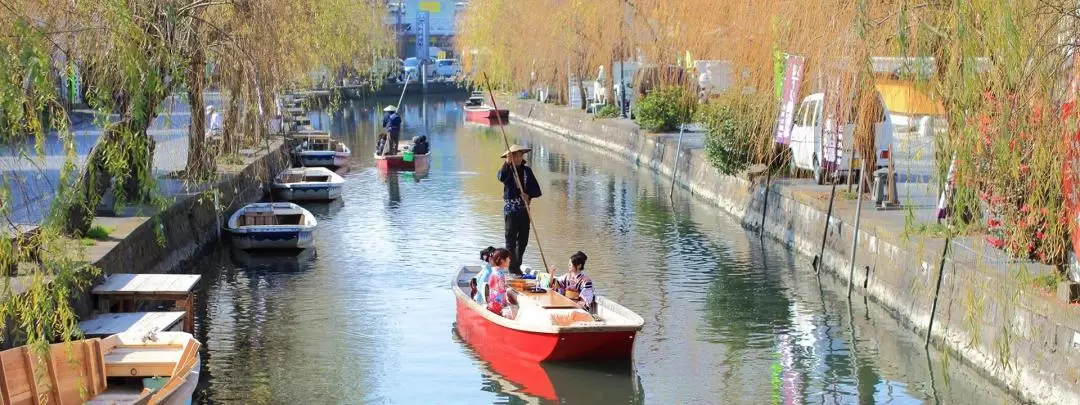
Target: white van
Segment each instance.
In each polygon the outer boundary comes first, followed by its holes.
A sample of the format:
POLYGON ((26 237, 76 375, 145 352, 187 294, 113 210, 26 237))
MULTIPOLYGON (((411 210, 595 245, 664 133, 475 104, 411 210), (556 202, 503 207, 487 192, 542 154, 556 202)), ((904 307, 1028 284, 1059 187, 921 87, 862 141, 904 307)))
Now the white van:
MULTIPOLYGON (((824 93, 814 93, 803 99, 795 115, 791 132, 790 148, 792 153, 792 171, 799 169, 811 171, 816 184, 824 184, 827 170, 834 168, 834 151, 830 149, 827 140, 831 138, 836 126, 832 119, 823 117, 824 103, 824 93), (828 136, 823 138, 823 132, 828 136)), ((877 158, 874 170, 888 165, 889 154, 888 150, 892 140, 893 127, 882 106, 882 115, 874 125, 877 158)), ((851 157, 851 148, 854 132, 854 114, 847 114, 838 173, 842 177, 847 175, 848 161, 851 157)), ((860 170, 860 162, 857 158, 853 163, 855 170, 860 170)), ((879 96, 877 103, 881 106, 881 101, 879 96)))

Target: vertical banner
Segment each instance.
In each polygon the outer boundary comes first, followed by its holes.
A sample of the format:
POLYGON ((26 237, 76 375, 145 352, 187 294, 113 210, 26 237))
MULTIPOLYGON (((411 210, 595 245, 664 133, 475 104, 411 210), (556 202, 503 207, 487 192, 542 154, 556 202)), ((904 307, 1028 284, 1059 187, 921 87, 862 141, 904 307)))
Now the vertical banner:
POLYGON ((791 55, 787 55, 785 65, 785 73, 782 90, 781 102, 775 129, 775 139, 778 144, 790 144, 791 133, 791 129, 793 122, 797 97, 802 78, 805 58, 801 56, 791 55))
MULTIPOLYGON (((845 149, 852 146, 854 139, 845 140, 847 123, 853 118, 850 113, 854 104, 853 83, 849 88, 849 79, 854 80, 854 75, 841 71, 829 80, 825 91, 822 122, 822 135, 825 148, 821 155, 824 161, 822 166, 827 172, 835 173, 844 167, 844 159, 845 149)), ((854 152, 852 152, 853 165, 859 165, 854 152)))
POLYGON ((417 11, 415 31, 416 33, 416 57, 421 61, 426 61, 429 57, 429 26, 428 21, 429 13, 426 11, 417 11))
POLYGON ((568 78, 568 105, 573 108, 580 109, 582 104, 582 97, 580 85, 580 79, 572 76, 568 78))

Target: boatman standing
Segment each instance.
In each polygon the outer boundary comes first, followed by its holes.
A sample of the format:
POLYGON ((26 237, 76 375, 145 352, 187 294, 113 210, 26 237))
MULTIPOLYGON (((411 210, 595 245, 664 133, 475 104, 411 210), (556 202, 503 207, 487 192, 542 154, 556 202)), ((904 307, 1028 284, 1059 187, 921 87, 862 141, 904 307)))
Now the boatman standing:
POLYGON ((400 137, 401 121, 401 117, 398 115, 396 106, 391 105, 384 108, 385 115, 383 121, 383 127, 387 132, 389 136, 389 150, 388 155, 396 155, 399 153, 398 148, 400 137))
POLYGON ((501 157, 505 159, 504 163, 497 176, 504 186, 504 206, 505 238, 506 248, 513 254, 509 270, 512 274, 522 274, 521 268, 522 260, 529 238, 530 224, 529 215, 526 207, 533 199, 541 197, 541 190, 533 172, 524 159, 524 154, 530 152, 531 148, 527 148, 514 144, 501 157), (525 190, 524 194, 519 191, 518 184, 519 179, 525 190), (517 177, 513 175, 516 167, 517 177))

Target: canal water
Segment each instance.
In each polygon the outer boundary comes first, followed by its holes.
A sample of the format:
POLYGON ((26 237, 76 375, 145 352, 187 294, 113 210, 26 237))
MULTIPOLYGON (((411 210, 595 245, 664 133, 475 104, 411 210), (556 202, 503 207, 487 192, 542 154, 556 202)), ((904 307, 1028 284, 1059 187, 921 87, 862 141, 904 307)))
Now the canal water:
MULTIPOLYGON (((495 179, 504 142, 497 131, 464 123, 460 100, 432 97, 403 104, 406 135, 427 133, 433 148, 430 172, 380 175, 369 152, 374 148, 372 120, 377 114, 376 102, 345 104, 342 111, 313 118, 315 125, 327 125, 354 150, 341 202, 306 205, 320 220, 315 247, 294 256, 251 255, 220 245, 186 268, 204 276, 197 314, 197 336, 205 345, 199 402, 210 404, 257 403, 488 404, 568 403, 573 404, 986 404, 1016 401, 976 373, 939 352, 925 353, 920 338, 893 320, 882 308, 859 297, 848 302, 845 287, 828 276, 816 277, 807 259, 741 228, 737 220, 678 191, 668 200, 669 183, 644 170, 519 126, 506 127, 512 141, 534 147, 529 159, 545 194, 533 204, 539 233, 548 261, 563 268, 570 254, 580 249, 589 255, 588 272, 601 292, 640 314, 647 323, 637 340, 632 365, 530 365, 511 362, 511 353, 499 358, 481 358, 456 334, 454 298, 449 289, 450 276, 463 264, 476 264, 482 247, 503 245, 501 186, 495 179)), ((529 246, 526 263, 541 267, 535 239, 529 246)))

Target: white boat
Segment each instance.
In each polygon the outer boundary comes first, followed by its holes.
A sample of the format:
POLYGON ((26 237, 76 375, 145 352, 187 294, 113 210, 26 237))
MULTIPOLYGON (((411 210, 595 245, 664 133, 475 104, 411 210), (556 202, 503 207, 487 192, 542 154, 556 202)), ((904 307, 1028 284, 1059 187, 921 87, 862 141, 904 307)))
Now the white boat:
POLYGON ((246 205, 233 214, 228 221, 227 230, 231 233, 233 245, 241 249, 305 249, 312 245, 317 221, 313 214, 296 204, 285 202, 278 203, 255 203, 246 205))
POLYGON ((293 149, 301 166, 326 167, 342 167, 346 165, 348 159, 351 155, 351 151, 345 144, 331 138, 329 132, 319 131, 304 131, 291 135, 299 144, 293 149))
POLYGON ((322 201, 339 199, 345 181, 340 175, 328 169, 321 167, 303 167, 286 169, 277 175, 272 185, 272 191, 275 199, 290 201, 322 201))
POLYGON ((182 405, 190 402, 198 383, 201 366, 199 355, 200 344, 192 335, 182 332, 158 332, 150 334, 128 333, 50 345, 46 353, 23 346, 0 352, 3 361, 0 397, 0 402, 8 404, 33 403, 61 404, 76 403, 95 405, 147 403, 151 404, 182 405))

